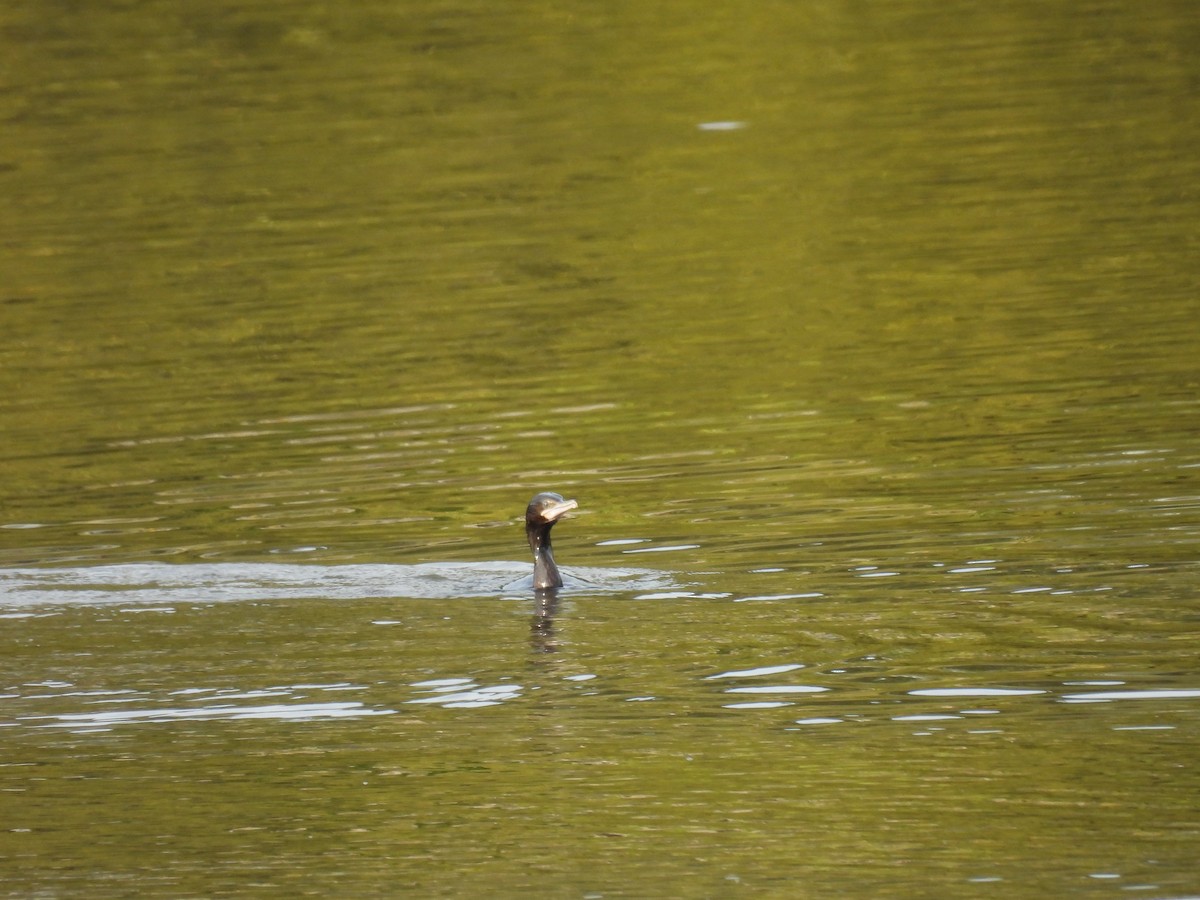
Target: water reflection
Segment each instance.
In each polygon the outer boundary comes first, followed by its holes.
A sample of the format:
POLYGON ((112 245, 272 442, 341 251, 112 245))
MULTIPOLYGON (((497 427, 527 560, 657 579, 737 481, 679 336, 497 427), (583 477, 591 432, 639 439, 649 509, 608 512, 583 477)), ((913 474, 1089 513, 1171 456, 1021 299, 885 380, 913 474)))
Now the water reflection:
MULTIPOLYGON (((60 727, 82 732, 108 730, 117 725, 164 722, 269 719, 296 722, 392 714, 394 710, 368 708, 358 702, 333 702, 227 706, 223 704, 211 707, 135 709, 91 713, 65 714, 45 718, 44 725, 52 727, 60 727)), ((29 717, 25 722, 36 727, 41 722, 39 717, 29 717)))
POLYGON ((128 688, 107 690, 74 690, 70 682, 44 682, 30 687, 45 687, 47 692, 20 692, 8 696, 25 701, 61 701, 76 698, 86 707, 104 707, 81 711, 23 715, 3 724, 40 728, 63 728, 82 734, 111 730, 117 727, 156 724, 274 719, 291 723, 395 714, 394 710, 353 700, 312 701, 310 694, 364 690, 363 686, 350 684, 300 684, 249 690, 192 687, 175 689, 159 696, 128 688), (238 702, 268 698, 278 701, 267 704, 238 702))
POLYGON ((1176 699, 1193 699, 1200 698, 1200 689, 1165 688, 1157 689, 1122 691, 1107 691, 1084 693, 1067 694, 1060 697, 1064 702, 1079 703, 1101 703, 1119 700, 1153 700, 1176 699))
MULTIPOLYGON (((1178 728, 1196 714, 1200 687, 1118 683, 1125 689, 1079 692, 1069 682, 1040 688, 1020 688, 990 684, 920 688, 892 694, 886 676, 873 679, 877 689, 864 691, 861 683, 844 684, 827 670, 804 682, 776 678, 808 668, 802 664, 786 663, 705 675, 689 684, 659 685, 660 694, 587 690, 573 695, 573 704, 650 701, 667 702, 667 716, 718 708, 749 714, 762 714, 803 705, 804 715, 768 720, 776 729, 790 730, 795 726, 929 725, 935 730, 963 722, 965 734, 1004 734, 1031 716, 1044 720, 1042 701, 1095 708, 1111 706, 1148 709, 1155 721, 1117 720, 1108 727, 1124 731, 1163 731, 1178 728), (1007 703, 986 707, 962 703, 979 699, 1007 703), (727 682, 713 696, 703 684, 727 682), (984 718, 991 720, 985 729, 973 723, 984 718)), ((564 673, 540 667, 518 682, 514 676, 444 676, 413 681, 397 689, 351 682, 282 684, 250 689, 181 686, 163 692, 126 687, 82 688, 69 681, 47 681, 8 686, 1 696, 14 714, 0 721, 0 728, 61 728, 83 733, 158 724, 266 719, 299 722, 395 715, 397 703, 407 706, 434 706, 449 710, 474 710, 521 702, 558 709, 564 698, 555 685, 588 683, 602 676, 589 672, 564 673), (393 699, 381 702, 377 695, 382 691, 393 699)), ((530 640, 537 655, 560 651, 543 617, 537 616, 530 640)), ((923 680, 938 680, 943 676, 929 671, 923 680)))
POLYGON ((534 652, 543 653, 551 653, 559 650, 555 635, 554 619, 558 612, 559 598, 559 590, 555 588, 547 588, 535 591, 535 608, 530 627, 530 645, 534 652))
POLYGON ((467 678, 447 678, 417 682, 411 686, 421 693, 427 693, 431 695, 405 701, 410 704, 434 704, 449 709, 467 709, 480 708, 498 705, 502 702, 521 698, 524 688, 520 685, 512 684, 480 685, 467 678))

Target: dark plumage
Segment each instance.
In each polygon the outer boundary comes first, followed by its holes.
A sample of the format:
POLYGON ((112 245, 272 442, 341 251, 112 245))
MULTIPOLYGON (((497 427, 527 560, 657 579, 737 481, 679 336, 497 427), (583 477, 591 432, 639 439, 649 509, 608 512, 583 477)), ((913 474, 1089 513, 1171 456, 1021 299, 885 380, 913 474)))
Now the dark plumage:
POLYGON ((556 521, 565 513, 578 505, 575 500, 566 500, 558 493, 544 492, 533 496, 526 510, 526 534, 535 559, 534 574, 534 589, 541 590, 561 587, 563 582, 553 557, 550 532, 556 521))

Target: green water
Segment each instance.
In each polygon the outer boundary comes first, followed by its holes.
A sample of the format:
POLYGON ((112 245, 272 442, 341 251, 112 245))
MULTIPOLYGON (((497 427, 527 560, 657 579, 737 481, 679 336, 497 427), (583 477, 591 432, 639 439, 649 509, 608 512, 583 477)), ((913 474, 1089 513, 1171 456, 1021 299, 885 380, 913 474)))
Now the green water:
POLYGON ((10 4, 0 16, 0 877, 5 896, 1184 897, 1200 894, 1200 673, 1198 236, 1200 22, 1189 3, 900 3, 496 5, 492 4, 10 4), (588 576, 540 618, 529 595, 473 578, 529 557, 519 519, 530 494, 545 488, 580 500, 554 533, 559 564, 588 576), (456 579, 429 582, 424 564, 458 566, 456 579), (394 583, 364 577, 364 566, 394 566, 394 583))

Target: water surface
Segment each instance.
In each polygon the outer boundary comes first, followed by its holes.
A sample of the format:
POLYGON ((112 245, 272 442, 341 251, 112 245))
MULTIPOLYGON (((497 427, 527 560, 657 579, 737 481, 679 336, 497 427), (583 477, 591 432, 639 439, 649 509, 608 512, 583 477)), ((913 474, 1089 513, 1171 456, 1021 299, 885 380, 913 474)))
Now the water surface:
POLYGON ((787 8, 443 4, 412 5, 144 6, 65 11, 19 2, 0 17, 5 62, 0 160, 0 424, 0 878, 10 896, 342 895, 636 897, 1197 896, 1196 745, 1200 720, 1197 381, 1197 20, 1189 4, 803 4, 787 8), (581 501, 554 536, 571 584, 555 604, 539 604, 520 584, 531 568, 519 518, 530 495, 549 488, 581 501))

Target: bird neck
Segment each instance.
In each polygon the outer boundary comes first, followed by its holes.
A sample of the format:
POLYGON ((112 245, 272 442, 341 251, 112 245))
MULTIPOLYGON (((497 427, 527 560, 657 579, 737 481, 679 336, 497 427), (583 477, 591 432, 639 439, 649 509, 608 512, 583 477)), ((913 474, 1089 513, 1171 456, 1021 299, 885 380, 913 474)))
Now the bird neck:
POLYGON ((534 589, 558 588, 563 584, 561 576, 554 560, 549 528, 535 528, 528 531, 529 542, 534 555, 535 562, 534 573, 534 589))

